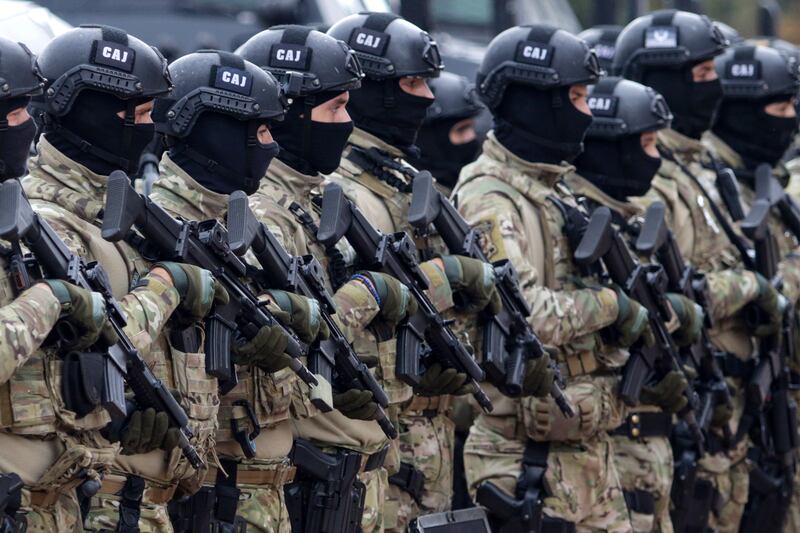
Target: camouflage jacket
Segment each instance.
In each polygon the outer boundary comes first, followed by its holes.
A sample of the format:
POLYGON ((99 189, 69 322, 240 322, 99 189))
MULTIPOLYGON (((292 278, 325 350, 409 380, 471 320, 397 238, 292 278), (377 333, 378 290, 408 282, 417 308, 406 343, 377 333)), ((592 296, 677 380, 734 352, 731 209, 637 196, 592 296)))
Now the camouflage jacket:
MULTIPOLYGON (((171 345, 167 321, 180 302, 177 290, 167 286, 155 276, 147 276, 150 267, 137 251, 124 242, 112 243, 103 240, 100 235, 101 213, 104 203, 107 177, 96 174, 66 157, 42 138, 39 144, 39 155, 31 160, 31 174, 22 182, 36 212, 45 217, 73 251, 89 260, 98 260, 108 272, 113 291, 127 314, 126 330, 155 375, 171 388, 179 391, 180 401, 190 418, 195 437, 195 445, 202 455, 209 450, 213 437, 217 402, 215 384, 206 379, 203 365, 205 356, 201 353, 184 353, 171 345)), ((195 472, 182 457, 179 449, 167 454, 159 450, 141 455, 119 455, 112 470, 120 473, 134 473, 160 485, 167 485, 179 479, 194 476, 195 472)))
POLYGON ((709 169, 710 155, 701 142, 687 137, 670 129, 658 132, 659 147, 666 155, 646 197, 634 199, 646 205, 656 200, 664 202, 667 208, 667 219, 684 258, 698 269, 706 273, 710 294, 709 311, 716 326, 710 332, 711 339, 722 349, 749 358, 753 347, 738 313, 745 305, 754 299, 757 293, 757 284, 754 274, 745 270, 740 255, 725 233, 709 204, 709 199, 719 206, 719 196, 715 184, 716 174, 709 169), (709 195, 708 199, 687 172, 691 172, 709 195))
MULTIPOLYGON (((779 267, 779 273, 783 282, 782 293, 792 302, 796 304, 800 295, 800 257, 798 248, 799 244, 797 239, 791 232, 783 221, 777 208, 773 208, 769 222, 772 234, 778 244, 781 260, 779 267)), ((744 168, 744 164, 740 156, 720 138, 709 132, 704 136, 704 142, 708 148, 723 165, 731 168, 736 172, 744 168)), ((742 178, 738 179, 741 203, 746 214, 755 198, 755 192, 752 185, 742 178)))
MULTIPOLYGON (((563 230, 564 222, 562 212, 556 202, 576 207, 575 198, 563 182, 563 177, 574 170, 572 166, 533 163, 522 160, 503 147, 490 131, 479 159, 463 168, 453 194, 454 201, 467 221, 481 232, 482 246, 490 262, 509 259, 517 270, 521 288, 532 309, 529 320, 542 342, 557 349, 557 358, 569 382, 573 377, 582 380, 598 371, 623 365, 628 353, 604 344, 599 334, 600 330, 614 322, 618 315, 616 294, 609 288, 590 288, 594 281, 583 280, 572 258, 572 251, 563 230)), ((494 392, 495 414, 514 414, 515 405, 494 392)))
MULTIPOLYGON (((262 431, 256 442, 256 460, 287 456, 291 443, 291 430, 287 431, 289 439, 276 437, 272 429, 281 424, 286 425, 290 418, 290 408, 295 376, 288 367, 270 375, 255 366, 237 366, 238 384, 233 390, 220 398, 219 413, 219 427, 217 435, 217 446, 220 453, 227 456, 243 457, 241 449, 236 440, 233 431, 234 426, 251 431, 249 418, 245 407, 233 404, 240 400, 248 402, 253 408, 257 422, 262 431)), ((202 186, 165 154, 160 164, 160 179, 155 183, 151 196, 153 200, 174 216, 196 221, 215 219, 223 221, 227 209, 228 195, 214 192, 202 186)))
MULTIPOLYGON (((315 206, 311 203, 312 193, 322 182, 322 175, 311 176, 300 173, 276 158, 271 164, 257 192, 250 197, 250 204, 259 219, 266 224, 292 255, 311 254, 324 266, 328 263, 324 248, 311 236, 313 229, 306 229, 290 210, 289 206, 295 203, 307 212, 315 226, 319 222, 315 206)), ((298 394, 293 396, 293 412, 296 416, 295 429, 298 436, 308 439, 322 447, 344 447, 364 453, 374 453, 387 444, 387 439, 375 422, 348 419, 339 412, 320 413, 307 401, 308 393, 304 383, 297 379, 298 394)), ((378 303, 360 282, 347 282, 333 294, 337 311, 334 317, 359 355, 369 355, 381 358, 378 340, 365 328, 379 313, 378 303)), ((394 368, 387 362, 386 368, 394 368)), ((388 388, 386 380, 382 383, 388 388)))

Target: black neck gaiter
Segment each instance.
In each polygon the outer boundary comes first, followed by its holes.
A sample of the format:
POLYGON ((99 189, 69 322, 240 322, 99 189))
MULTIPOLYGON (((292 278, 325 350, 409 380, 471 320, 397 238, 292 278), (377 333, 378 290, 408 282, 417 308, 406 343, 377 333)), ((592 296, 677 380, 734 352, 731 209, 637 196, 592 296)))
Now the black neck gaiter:
POLYGON ((441 184, 451 189, 455 186, 461 169, 476 159, 481 144, 476 139, 463 144, 455 145, 450 141, 450 132, 454 125, 467 117, 442 119, 425 125, 421 128, 418 136, 417 143, 421 153, 419 158, 412 158, 409 162, 418 169, 428 170, 437 180, 441 184))
POLYGON ((36 134, 36 125, 31 117, 21 124, 14 126, 7 126, 7 113, 26 107, 30 101, 30 97, 20 97, 0 101, 0 180, 12 178, 18 178, 26 174, 27 170, 26 165, 32 142, 36 134))
POLYGON ((592 117, 578 110, 569 100, 569 87, 542 90, 515 84, 506 89, 502 102, 495 112, 495 134, 499 142, 513 153, 526 161, 557 164, 563 161, 571 162, 581 153, 585 134, 592 121, 592 117))
POLYGON ((271 130, 273 137, 281 147, 279 159, 294 169, 306 175, 314 175, 318 173, 329 174, 338 168, 345 145, 353 129, 353 122, 333 123, 326 123, 310 120, 312 108, 340 95, 341 91, 314 95, 314 100, 310 101, 305 98, 298 98, 294 100, 284 120, 274 125, 271 130))
POLYGON ((641 146, 641 136, 637 134, 623 137, 619 139, 587 139, 584 144, 584 151, 575 161, 578 173, 614 199, 624 201, 629 197, 643 196, 649 189, 653 178, 660 167, 661 159, 647 154, 641 146))
POLYGON ((237 190, 242 190, 249 195, 255 192, 271 161, 280 150, 276 141, 265 145, 258 142, 255 136, 259 125, 264 122, 252 121, 241 121, 229 116, 216 113, 204 113, 198 120, 187 137, 179 140, 170 139, 170 158, 199 183, 209 190, 222 194, 229 194, 237 190))
POLYGON ((653 70, 646 73, 642 83, 653 88, 663 96, 673 114, 672 128, 682 134, 694 139, 700 139, 703 133, 710 129, 715 112, 719 105, 723 95, 720 79, 704 82, 694 82, 692 76, 692 65, 680 69, 664 70, 653 70))
POLYGON ((798 127, 798 119, 778 117, 768 114, 765 110, 765 106, 773 102, 790 100, 790 96, 784 96, 755 100, 726 100, 720 107, 712 131, 741 156, 747 169, 752 169, 764 162, 773 167, 779 162, 794 140, 798 127))
POLYGON ((347 109, 356 126, 374 135, 385 142, 413 155, 417 150, 415 146, 418 131, 425 118, 427 109, 435 99, 408 94, 400 87, 398 78, 380 81, 365 79, 360 89, 351 93, 347 109))
MULTIPOLYGON (((136 172, 141 153, 154 137, 154 124, 141 124, 125 125, 125 120, 119 117, 116 113, 127 110, 129 103, 112 95, 89 90, 85 90, 79 94, 70 111, 62 117, 52 118, 55 123, 49 126, 45 133, 45 138, 57 149, 70 159, 86 167, 96 174, 107 175, 116 170, 122 170, 130 174, 136 172), (82 146, 78 138, 104 152, 102 154, 82 146)), ((131 101, 132 107, 143 102, 131 101)))

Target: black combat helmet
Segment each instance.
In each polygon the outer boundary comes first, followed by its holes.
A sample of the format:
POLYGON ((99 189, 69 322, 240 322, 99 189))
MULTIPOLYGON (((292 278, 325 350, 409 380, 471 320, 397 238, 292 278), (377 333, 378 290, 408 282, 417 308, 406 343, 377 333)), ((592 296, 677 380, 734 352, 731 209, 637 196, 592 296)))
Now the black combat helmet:
POLYGON ((615 50, 616 40, 623 27, 618 25, 598 25, 587 29, 578 34, 578 37, 586 41, 590 47, 594 50, 598 58, 599 64, 604 71, 610 72, 615 50))
POLYGON ((377 80, 399 78, 407 76, 436 77, 443 68, 443 64, 437 44, 429 34, 410 22, 394 14, 365 12, 346 17, 335 24, 328 30, 327 34, 346 43, 355 51, 368 78, 377 80))
POLYGON ((278 82, 272 75, 246 60, 229 52, 204 50, 181 57, 171 64, 169 70, 175 85, 169 97, 157 98, 152 114, 156 131, 172 137, 182 138, 189 134, 200 115, 206 112, 224 114, 243 121, 259 119, 279 120, 283 118, 287 104, 278 82))
POLYGON ((797 118, 776 116, 766 111, 767 105, 780 102, 794 102, 800 87, 800 77, 797 60, 792 56, 764 46, 741 45, 716 58, 715 65, 718 74, 721 78, 724 96, 712 129, 713 133, 723 140, 741 156, 746 166, 752 169, 760 163, 776 164, 791 145, 797 132, 797 118))
POLYGON ((661 164, 660 157, 648 154, 642 146, 642 133, 653 132, 669 127, 672 116, 664 98, 653 89, 636 82, 616 77, 608 77, 600 80, 591 90, 587 102, 593 114, 594 120, 587 132, 584 144, 584 152, 574 161, 579 173, 613 198, 623 201, 632 196, 641 196, 649 190, 651 183, 661 164))
POLYGON ((277 26, 261 32, 252 37, 236 50, 236 54, 270 72, 283 86, 288 97, 304 97, 314 93, 338 91, 342 92, 358 88, 364 75, 355 53, 342 41, 308 27, 290 25, 288 26, 277 26))
POLYGON ((288 102, 274 76, 233 53, 213 50, 201 50, 178 59, 170 65, 169 70, 175 85, 170 96, 156 99, 152 114, 156 131, 163 134, 172 160, 199 183, 212 191, 222 194, 229 194, 237 190, 243 190, 248 194, 254 193, 271 160, 279 150, 276 142, 261 144, 259 131, 261 127, 283 119, 288 102))
POLYGON ((652 88, 618 77, 605 77, 592 87, 587 102, 593 114, 593 121, 587 132, 587 138, 615 138, 668 128, 672 119, 672 115, 664 98, 652 88))
POLYGON ((48 79, 43 99, 43 109, 47 114, 58 117, 68 113, 80 93, 87 89, 111 94, 120 99, 148 99, 168 93, 171 87, 166 60, 157 49, 117 28, 97 25, 84 25, 59 35, 48 44, 38 57, 38 64, 43 76, 48 79))
POLYGON ((727 40, 730 46, 733 46, 741 44, 744 42, 744 38, 739 34, 738 30, 731 26, 723 22, 719 21, 714 21, 715 24, 719 29, 723 35, 727 40))
POLYGON ((641 82, 644 71, 652 68, 669 67, 676 68, 688 65, 693 65, 721 54, 728 45, 728 41, 718 26, 706 16, 684 11, 670 10, 660 10, 638 18, 625 27, 618 37, 613 64, 613 73, 641 82))
POLYGON ((343 149, 353 129, 352 121, 329 123, 312 121, 313 108, 339 96, 344 92, 360 88, 364 75, 356 55, 343 41, 308 27, 298 26, 277 26, 257 34, 241 46, 236 53, 274 75, 282 84, 291 102, 286 121, 272 128, 272 135, 282 148, 279 158, 297 170, 308 175, 333 172, 339 165, 343 149))
POLYGON ((464 77, 450 72, 443 72, 440 77, 432 80, 429 85, 436 101, 427 109, 426 123, 447 118, 453 118, 460 119, 474 116, 481 112, 484 107, 477 96, 474 85, 464 77))
POLYGON ((31 119, 10 127, 7 117, 9 113, 26 107, 30 101, 31 96, 40 95, 45 82, 36 65, 33 54, 22 44, 0 37, 0 179, 15 178, 20 177, 26 173, 26 163, 31 144, 36 134, 36 127, 31 119))
POLYGON ((502 100, 506 87, 511 84, 526 85, 542 89, 564 87, 579 84, 592 83, 597 80, 601 72, 596 54, 591 50, 586 42, 564 30, 542 25, 527 25, 513 27, 502 32, 491 41, 477 73, 476 80, 478 94, 490 109, 495 109, 502 100))

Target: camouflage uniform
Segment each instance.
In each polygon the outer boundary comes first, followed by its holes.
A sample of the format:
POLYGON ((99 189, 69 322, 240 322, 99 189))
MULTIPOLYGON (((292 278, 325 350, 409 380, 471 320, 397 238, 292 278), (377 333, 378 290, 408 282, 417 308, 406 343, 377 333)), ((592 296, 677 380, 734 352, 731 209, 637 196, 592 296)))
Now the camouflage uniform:
MULTIPOLYGON (((796 308, 800 294, 800 255, 798 255, 798 241, 782 220, 778 212, 773 209, 769 222, 771 232, 777 243, 781 260, 778 273, 783 282, 782 292, 796 308)), ((704 143, 715 157, 725 166, 736 170, 744 168, 744 164, 740 156, 720 138, 709 131, 704 138, 704 143)), ((785 528, 786 533, 800 530, 800 495, 795 489, 785 528)), ((752 186, 740 179, 740 197, 744 211, 747 212, 755 198, 755 193, 752 186)), ((794 373, 800 371, 800 365, 797 360, 793 360, 788 363, 790 368, 794 373)), ((795 487, 800 487, 800 469, 795 472, 795 487)), ((800 400, 800 395, 797 391, 793 391, 793 395, 796 401, 800 400)))
MULTIPOLYGON (((419 502, 394 484, 389 484, 384 510, 384 526, 390 530, 404 531, 410 520, 419 515, 443 511, 449 508, 452 496, 452 477, 454 426, 448 416, 450 396, 423 397, 413 395, 412 389, 394 378, 394 339, 378 344, 381 355, 380 372, 391 401, 399 411, 399 452, 401 461, 421 471, 425 477, 424 489, 419 502)), ((353 146, 365 149, 376 147, 397 161, 402 161, 402 152, 363 130, 356 128, 350 138, 339 168, 329 179, 341 186, 347 196, 358 206, 377 229, 389 233, 404 231, 414 234, 407 220, 407 212, 410 205, 410 193, 400 191, 346 158, 353 146)), ((430 297, 439 310, 443 311, 452 306, 452 296, 446 279, 433 268, 426 268, 434 288, 430 297)), ((399 173, 391 172, 400 183, 408 183, 408 178, 399 173)), ((392 467, 388 465, 389 475, 393 474, 392 467)))
POLYGON ((549 397, 512 399, 504 396, 488 384, 486 388, 495 406, 493 413, 480 413, 465 444, 465 469, 471 495, 484 481, 490 481, 508 493, 514 494, 527 439, 549 443, 545 481, 544 514, 576 523, 578 531, 603 530, 613 532, 631 532, 631 525, 614 459, 614 442, 605 432, 620 426, 627 411, 616 395, 617 369, 627 361, 627 352, 604 344, 598 332, 618 319, 616 296, 610 289, 584 288, 563 229, 564 220, 560 208, 546 198, 553 197, 574 206, 576 201, 561 179, 575 167, 525 162, 503 147, 490 131, 479 160, 463 168, 453 196, 468 222, 483 232, 483 248, 490 261, 509 259, 518 271, 521 289, 532 306, 531 324, 543 343, 557 347, 557 360, 567 381, 566 394, 578 412, 576 417, 566 420, 549 397))
MULTIPOLYGON (((651 514, 630 511, 633 531, 637 533, 671 533, 673 529, 669 512, 670 508, 670 495, 674 467, 673 454, 668 435, 645 438, 634 438, 629 435, 621 435, 615 432, 612 436, 615 453, 614 458, 624 492, 644 491, 652 495, 655 501, 655 512, 651 514)), ((623 202, 610 197, 586 179, 573 172, 565 177, 565 182, 576 196, 586 198, 595 204, 606 206, 630 223, 642 215, 642 208, 629 202, 623 202)), ((662 413, 657 406, 640 405, 630 409, 631 415, 645 413, 662 413)))
MULTIPOLYGON (((289 368, 270 374, 254 366, 237 366, 238 385, 219 400, 219 429, 216 436, 214 455, 239 462, 237 486, 242 490, 237 515, 245 520, 249 531, 289 533, 290 527, 282 487, 293 479, 295 471, 288 458, 292 443, 292 427, 290 419, 291 394, 296 378, 289 368), (261 432, 255 440, 256 456, 251 459, 246 458, 233 433, 233 425, 251 431, 245 408, 233 404, 240 399, 249 402, 253 409, 261 432)), ((160 178, 154 185, 151 198, 171 214, 189 220, 222 219, 227 209, 228 195, 216 193, 205 188, 198 183, 165 154, 161 163, 160 178)), ((216 480, 216 468, 212 468, 206 478, 198 480, 198 485, 213 486, 216 480)))
MULTIPOLYGON (((180 394, 180 402, 189 415, 195 436, 193 443, 202 457, 212 444, 217 405, 216 382, 205 376, 204 357, 201 353, 185 353, 171 347, 163 327, 179 302, 177 290, 167 286, 156 276, 146 276, 150 267, 137 252, 125 243, 110 244, 101 238, 99 213, 103 207, 106 179, 69 159, 43 138, 39 144, 39 155, 30 162, 30 175, 22 182, 36 212, 46 218, 73 251, 89 260, 98 260, 109 274, 112 291, 129 308, 127 332, 155 375, 180 394)), ((116 455, 117 447, 109 445, 97 432, 110 421, 103 411, 77 420, 74 415, 61 417, 68 431, 85 431, 77 436, 85 440, 83 453, 70 442, 66 454, 72 456, 71 462, 65 462, 64 467, 73 468, 82 463, 88 468, 108 472, 99 493, 93 498, 86 526, 88 530, 115 529, 118 518, 119 497, 115 495, 122 487, 128 474, 138 475, 146 481, 140 524, 143 531, 172 531, 166 516, 166 503, 171 498, 179 479, 196 475, 177 449, 168 454, 159 450, 142 455, 116 455), (95 449, 100 451, 99 457, 94 459, 95 449)), ((57 382, 62 373, 54 366, 51 374, 57 382)), ((60 383, 54 383, 51 390, 59 391, 60 383)), ((60 361, 51 361, 51 365, 59 365, 60 361)))
MULTIPOLYGON (((709 310, 714 327, 709 332, 710 339, 718 349, 728 353, 728 357, 746 361, 752 357, 754 345, 738 312, 757 296, 757 282, 754 274, 745 270, 740 256, 726 235, 699 187, 676 162, 665 157, 644 204, 656 200, 664 202, 667 208, 667 218, 681 252, 687 261, 699 270, 706 273, 709 287, 709 310)), ((699 462, 699 476, 712 482, 718 494, 712 513, 710 526, 721 532, 737 531, 747 498, 749 483, 749 465, 746 459, 748 439, 744 439, 730 451, 720 450, 721 429, 717 428, 712 434, 711 453, 705 455, 699 462)), ((708 152, 701 142, 669 129, 658 132, 659 148, 671 155, 700 181, 716 205, 720 204, 715 185, 716 174, 707 168, 710 163, 708 152)), ((734 397, 734 413, 730 425, 731 434, 735 434, 745 403, 741 378, 729 378, 728 383, 734 397)))

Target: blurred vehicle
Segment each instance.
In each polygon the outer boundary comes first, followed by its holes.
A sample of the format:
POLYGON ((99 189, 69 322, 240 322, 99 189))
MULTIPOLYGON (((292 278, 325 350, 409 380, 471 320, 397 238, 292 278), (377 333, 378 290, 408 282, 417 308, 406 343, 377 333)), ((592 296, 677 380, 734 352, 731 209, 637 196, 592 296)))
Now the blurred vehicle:
POLYGON ((49 10, 33 2, 14 0, 0 0, 0 35, 9 39, 23 43, 35 53, 39 52, 52 38, 72 28, 70 24, 55 15, 49 10))

